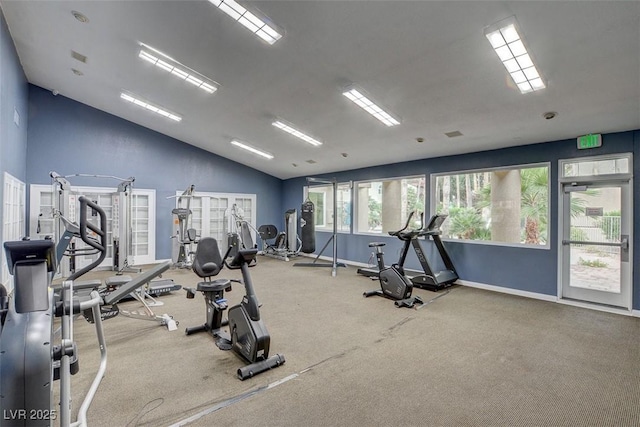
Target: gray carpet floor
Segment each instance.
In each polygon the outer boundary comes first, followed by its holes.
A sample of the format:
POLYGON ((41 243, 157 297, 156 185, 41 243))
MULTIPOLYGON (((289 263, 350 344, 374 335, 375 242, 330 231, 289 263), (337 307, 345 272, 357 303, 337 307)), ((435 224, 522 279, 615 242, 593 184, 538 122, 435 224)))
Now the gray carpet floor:
MULTIPOLYGON (((242 382, 236 378, 236 369, 244 364, 235 354, 218 350, 209 334, 184 335, 184 327, 202 324, 206 317, 202 295, 188 301, 183 290, 160 298, 164 305, 154 308, 157 314, 170 313, 179 323, 178 330, 171 332, 159 324, 119 316, 104 323, 109 355, 108 370, 88 415, 90 426, 343 426, 640 426, 640 319, 459 286, 435 293, 418 289, 413 292, 427 301, 439 297, 419 310, 395 307, 392 301, 378 297, 364 298, 361 292, 378 287, 378 283, 356 274, 356 267, 340 268, 336 277, 331 277, 329 268, 295 268, 292 263, 261 257, 251 272, 264 320, 271 335, 271 354, 285 354, 286 364, 242 382)), ((80 354, 80 373, 73 378, 74 411, 92 381, 98 357, 92 325, 78 319, 74 326, 80 354)), ((170 270, 163 275, 184 286, 192 286, 199 280, 191 270, 170 270)), ((240 301, 244 290, 238 284, 227 296, 232 304, 240 301)), ((223 270, 219 277, 240 278, 239 271, 223 270)), ((137 301, 120 304, 124 308, 137 309, 137 301)), ((92 273, 103 278, 108 273, 92 273)))

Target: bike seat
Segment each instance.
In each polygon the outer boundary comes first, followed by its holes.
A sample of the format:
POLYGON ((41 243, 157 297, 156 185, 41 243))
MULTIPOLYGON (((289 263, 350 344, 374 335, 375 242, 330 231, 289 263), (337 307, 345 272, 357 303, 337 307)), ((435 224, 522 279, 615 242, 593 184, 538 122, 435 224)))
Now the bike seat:
POLYGON ((386 243, 382 242, 371 242, 367 245, 370 247, 381 247, 386 245, 386 243))
POLYGON ((196 291, 207 292, 216 292, 223 291, 231 287, 230 280, 228 279, 219 279, 209 282, 201 282, 197 284, 196 291))

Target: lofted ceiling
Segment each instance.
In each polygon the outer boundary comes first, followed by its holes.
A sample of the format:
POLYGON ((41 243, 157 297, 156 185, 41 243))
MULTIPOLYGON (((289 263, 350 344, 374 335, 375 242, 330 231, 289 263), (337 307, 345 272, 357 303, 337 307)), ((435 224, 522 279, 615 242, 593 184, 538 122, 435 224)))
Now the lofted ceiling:
POLYGON ((285 32, 283 38, 270 46, 207 1, 0 1, 1 6, 28 82, 282 179, 404 161, 571 138, 590 133, 603 133, 640 129, 640 1, 610 1, 238 1, 246 8, 267 17, 285 32), (484 35, 485 28, 514 14, 547 89, 521 95, 484 35), (173 77, 138 57, 141 43, 148 44, 221 85, 212 96, 173 77), (342 96, 342 90, 354 83, 402 121, 399 126, 387 127, 342 96), (119 98, 124 90, 181 115, 183 120, 176 123, 119 98), (281 118, 324 143, 315 148, 272 126, 274 118, 281 118), (268 161, 229 144, 236 138, 276 156, 268 161), (71 13, 76 10, 88 18, 83 24, 71 13), (73 58, 72 50, 86 57, 86 64, 73 58), (544 112, 558 112, 553 121, 543 118, 544 112), (456 131, 463 135, 452 138, 444 134, 456 131))

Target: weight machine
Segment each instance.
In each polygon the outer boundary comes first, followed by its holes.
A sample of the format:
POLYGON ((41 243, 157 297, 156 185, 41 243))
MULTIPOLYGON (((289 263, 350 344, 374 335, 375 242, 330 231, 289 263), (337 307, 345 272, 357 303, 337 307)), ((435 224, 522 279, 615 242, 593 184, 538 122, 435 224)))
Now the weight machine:
POLYGON ((194 255, 193 245, 198 243, 198 237, 195 229, 191 227, 191 220, 192 212, 190 208, 191 200, 195 191, 195 185, 190 185, 180 196, 170 196, 166 199, 177 198, 176 207, 172 211, 174 227, 174 234, 170 237, 173 239, 172 244, 172 258, 173 266, 179 268, 191 268, 193 255, 194 255))
POLYGON ((302 247, 302 242, 297 233, 297 213, 296 209, 290 209, 285 212, 285 231, 278 233, 276 225, 261 225, 258 230, 263 245, 262 254, 268 256, 286 261, 290 261, 290 258, 298 255, 302 247), (272 243, 268 241, 275 239, 272 243))
MULTIPOLYGON (((336 213, 337 193, 337 180, 334 178, 330 180, 311 177, 306 178, 308 184, 317 183, 331 184, 333 193, 333 230, 332 235, 315 258, 313 262, 307 263, 295 263, 293 267, 331 267, 331 277, 337 276, 337 267, 346 267, 346 264, 338 261, 337 258, 337 217, 336 213), (330 243, 333 243, 332 248, 332 263, 318 263, 317 261, 330 243)), ((311 211, 308 219, 302 218, 303 238, 306 233, 304 229, 306 226, 311 228, 310 232, 315 232, 313 225, 313 211, 311 211)), ((307 203, 311 203, 309 200, 307 203)), ((315 242, 313 246, 315 247, 315 242)))
MULTIPOLYGON (((111 245, 112 265, 109 269, 121 274, 125 272, 140 272, 140 269, 134 268, 129 265, 129 257, 132 251, 131 210, 131 199, 134 177, 124 178, 108 175, 74 174, 63 176, 51 170, 53 199, 54 237, 55 241, 62 239, 66 230, 63 218, 72 223, 76 222, 78 210, 78 199, 80 195, 73 189, 67 178, 76 177, 84 177, 106 179, 111 179, 119 181, 116 192, 110 194, 112 203, 111 222, 111 245)), ((62 276, 66 277, 73 273, 78 266, 76 257, 80 255, 76 246, 76 242, 70 242, 65 254, 69 256, 59 264, 59 272, 62 276)), ((95 221, 95 212, 93 212, 90 221, 95 221)))
MULTIPOLYGON (((257 247, 253 240, 252 231, 259 234, 259 231, 248 221, 244 217, 244 212, 234 203, 230 209, 230 215, 233 219, 231 232, 228 235, 228 241, 227 246, 232 248, 228 256, 233 257, 237 254, 238 250, 245 249, 252 249, 257 247)), ((255 265, 256 259, 254 258, 251 266, 255 265)))

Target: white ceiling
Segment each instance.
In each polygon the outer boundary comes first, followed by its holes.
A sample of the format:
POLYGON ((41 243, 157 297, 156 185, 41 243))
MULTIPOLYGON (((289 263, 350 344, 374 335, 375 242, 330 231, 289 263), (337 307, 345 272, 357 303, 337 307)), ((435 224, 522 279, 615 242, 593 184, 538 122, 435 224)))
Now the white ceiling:
POLYGON ((567 2, 563 1, 239 1, 250 10, 257 9, 286 31, 284 37, 272 46, 265 43, 207 1, 0 1, 28 81, 77 101, 283 179, 389 163, 577 137, 584 134, 640 129, 640 1, 567 2), (484 28, 514 14, 548 88, 524 95, 516 88, 485 37, 484 28), (152 46, 222 85, 214 95, 208 95, 137 58, 141 42, 152 46), (403 121, 400 126, 388 128, 343 97, 340 90, 354 82, 403 121), (170 121, 119 99, 124 89, 183 116, 181 123, 170 121), (274 117, 281 117, 325 143, 314 148, 271 126, 274 117), (233 137, 275 154, 274 160, 265 160, 229 145, 233 137), (72 16, 72 9, 86 15, 90 21, 82 24, 72 16), (86 65, 70 57, 73 50, 88 57, 86 65), (552 121, 541 117, 548 110, 559 113, 552 121), (460 131, 464 136, 449 139, 444 132, 460 131), (84 76, 76 76, 70 69, 82 70, 84 76))

